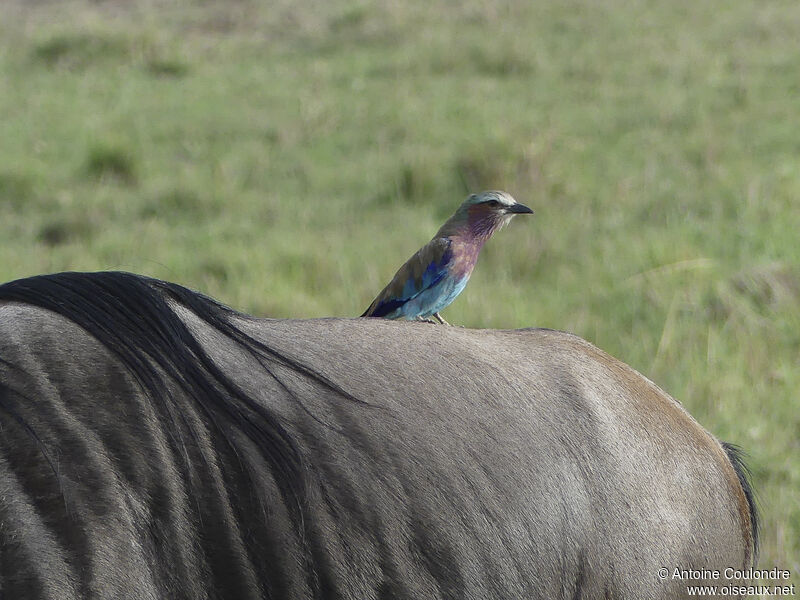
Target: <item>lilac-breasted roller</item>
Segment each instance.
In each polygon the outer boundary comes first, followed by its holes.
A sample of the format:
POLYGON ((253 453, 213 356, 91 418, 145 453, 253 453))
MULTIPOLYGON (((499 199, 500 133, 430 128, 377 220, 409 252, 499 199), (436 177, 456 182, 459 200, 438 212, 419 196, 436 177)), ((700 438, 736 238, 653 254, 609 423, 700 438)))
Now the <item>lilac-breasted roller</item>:
POLYGON ((503 227, 517 214, 533 214, 532 210, 523 204, 517 203, 511 195, 501 191, 488 191, 470 195, 441 227, 432 240, 415 253, 397 272, 392 280, 377 296, 361 317, 381 317, 390 319, 426 320, 432 315, 441 323, 447 324, 438 313, 451 303, 464 289, 476 263, 481 248, 494 232, 503 227))

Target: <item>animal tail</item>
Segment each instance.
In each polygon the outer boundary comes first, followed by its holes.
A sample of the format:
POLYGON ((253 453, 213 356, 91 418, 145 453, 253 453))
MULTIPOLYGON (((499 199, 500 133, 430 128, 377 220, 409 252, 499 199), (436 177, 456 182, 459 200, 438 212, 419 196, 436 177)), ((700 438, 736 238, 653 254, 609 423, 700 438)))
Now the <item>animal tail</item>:
POLYGON ((744 459, 745 455, 741 448, 733 444, 722 442, 722 446, 726 453, 736 473, 745 496, 748 506, 751 529, 752 551, 752 563, 754 566, 757 562, 759 546, 759 517, 755 493, 751 483, 752 473, 746 464, 744 459))

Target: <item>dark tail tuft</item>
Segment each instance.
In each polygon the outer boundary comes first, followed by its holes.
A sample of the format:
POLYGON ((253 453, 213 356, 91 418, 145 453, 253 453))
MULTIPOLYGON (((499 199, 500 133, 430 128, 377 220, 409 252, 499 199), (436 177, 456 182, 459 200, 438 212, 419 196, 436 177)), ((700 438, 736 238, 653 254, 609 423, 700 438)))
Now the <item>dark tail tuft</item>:
POLYGON ((755 567, 758 558, 759 542, 759 518, 755 492, 751 483, 752 474, 744 460, 746 455, 738 446, 724 442, 721 443, 737 475, 748 503, 750 519, 753 548, 752 559, 752 563, 755 567))

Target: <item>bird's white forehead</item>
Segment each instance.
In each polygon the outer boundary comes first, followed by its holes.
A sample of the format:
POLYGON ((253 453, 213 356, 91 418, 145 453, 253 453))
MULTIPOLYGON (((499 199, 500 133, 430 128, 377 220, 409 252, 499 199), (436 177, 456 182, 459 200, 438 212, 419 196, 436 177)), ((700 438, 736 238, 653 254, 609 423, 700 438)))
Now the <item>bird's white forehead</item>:
POLYGON ((494 200, 505 206, 511 206, 517 203, 511 195, 502 191, 492 190, 490 191, 485 191, 479 194, 472 194, 467 200, 467 204, 472 205, 494 200))

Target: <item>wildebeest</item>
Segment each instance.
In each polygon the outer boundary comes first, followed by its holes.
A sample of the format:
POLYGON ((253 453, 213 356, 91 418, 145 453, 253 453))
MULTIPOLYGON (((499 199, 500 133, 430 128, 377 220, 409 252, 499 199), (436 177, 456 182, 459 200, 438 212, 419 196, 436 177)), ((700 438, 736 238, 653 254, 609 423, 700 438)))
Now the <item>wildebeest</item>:
POLYGON ((674 400, 646 378, 578 337, 551 330, 492 331, 370 319, 273 320, 249 318, 181 286, 130 274, 109 272, 40 276, 0 285, 0 596, 4 598, 223 598, 428 599, 683 598, 686 581, 659 578, 659 569, 747 567, 755 557, 758 521, 739 453, 711 436, 674 400))

